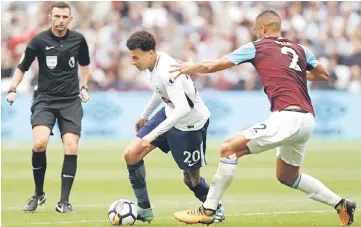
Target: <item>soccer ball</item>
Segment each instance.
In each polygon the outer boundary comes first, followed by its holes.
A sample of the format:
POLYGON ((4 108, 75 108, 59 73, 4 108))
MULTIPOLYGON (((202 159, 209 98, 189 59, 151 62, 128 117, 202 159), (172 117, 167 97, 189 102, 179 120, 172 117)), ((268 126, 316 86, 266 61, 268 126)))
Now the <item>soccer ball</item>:
POLYGON ((136 207, 134 203, 130 201, 120 199, 122 200, 117 200, 113 202, 110 206, 108 210, 108 216, 109 220, 112 225, 132 225, 135 223, 137 215, 137 211, 136 207))

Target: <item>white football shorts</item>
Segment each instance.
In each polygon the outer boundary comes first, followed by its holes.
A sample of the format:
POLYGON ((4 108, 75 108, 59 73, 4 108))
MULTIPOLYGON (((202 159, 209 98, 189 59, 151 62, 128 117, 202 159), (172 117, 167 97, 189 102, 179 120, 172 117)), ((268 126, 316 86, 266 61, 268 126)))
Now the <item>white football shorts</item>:
POLYGON ((294 166, 301 166, 304 158, 307 142, 312 135, 315 127, 315 121, 314 116, 310 113, 304 113, 288 111, 277 111, 271 113, 270 117, 265 121, 257 124, 241 132, 242 135, 246 137, 246 139, 250 140, 247 145, 253 155, 270 149, 277 148, 277 156, 287 163, 294 166))

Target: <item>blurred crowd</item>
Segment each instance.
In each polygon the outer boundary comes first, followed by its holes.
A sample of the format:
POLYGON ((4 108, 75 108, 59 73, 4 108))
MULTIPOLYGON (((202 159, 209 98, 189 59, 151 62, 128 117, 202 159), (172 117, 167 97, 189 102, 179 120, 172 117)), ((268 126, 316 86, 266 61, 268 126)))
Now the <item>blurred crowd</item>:
MULTIPOLYGON (((317 58, 326 66, 330 74, 330 81, 309 83, 310 89, 328 89, 347 90, 351 92, 361 92, 361 2, 206 2, 176 1, 170 2, 89 2, 71 2, 73 20, 71 28, 82 33, 88 42, 91 56, 91 78, 89 84, 91 90, 150 90, 146 72, 140 72, 131 65, 131 59, 127 54, 126 41, 132 32, 141 29, 146 29, 155 35, 157 42, 157 50, 165 52, 180 60, 206 61, 218 58, 236 49, 240 46, 256 39, 253 28, 256 16, 265 9, 272 9, 279 13, 282 19, 282 36, 309 47, 317 58)), ((1 43, 1 90, 6 91, 9 87, 12 75, 27 44, 34 35, 50 27, 48 15, 50 6, 55 2, 29 2, 10 1, 2 2, 1 13, 1 43)), ((263 89, 259 79, 251 64, 244 64, 221 72, 209 77, 195 77, 196 86, 201 89, 210 88, 221 90, 250 90, 263 89)), ((30 92, 37 83, 38 63, 33 63, 31 68, 26 74, 18 90, 30 92)))

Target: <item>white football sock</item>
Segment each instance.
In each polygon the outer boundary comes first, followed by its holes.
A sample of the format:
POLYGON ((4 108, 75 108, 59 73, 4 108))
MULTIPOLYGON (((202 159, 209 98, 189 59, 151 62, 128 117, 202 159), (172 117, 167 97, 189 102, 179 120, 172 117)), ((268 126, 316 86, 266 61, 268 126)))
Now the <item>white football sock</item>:
POLYGON ((216 210, 218 205, 222 198, 225 191, 228 187, 232 181, 235 174, 235 172, 237 165, 237 159, 232 160, 234 159, 221 158, 219 164, 217 171, 213 178, 212 183, 208 192, 206 201, 203 204, 204 207, 208 209, 216 210))
POLYGON ((340 202, 342 198, 334 193, 321 182, 313 177, 306 174, 302 173, 299 178, 296 182, 299 181, 298 186, 296 186, 296 188, 305 193, 312 199, 323 203, 334 207, 336 205, 340 202))

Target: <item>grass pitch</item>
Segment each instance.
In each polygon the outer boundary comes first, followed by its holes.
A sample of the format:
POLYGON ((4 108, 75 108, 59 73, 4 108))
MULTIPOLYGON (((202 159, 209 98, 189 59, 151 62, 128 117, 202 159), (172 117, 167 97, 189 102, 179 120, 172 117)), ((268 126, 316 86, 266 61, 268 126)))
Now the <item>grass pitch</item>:
MULTIPOLYGON (((50 145, 47 151, 48 164, 45 182, 45 191, 47 195, 47 204, 33 213, 23 213, 22 208, 26 201, 32 194, 34 190, 31 165, 31 144, 18 144, 14 145, 2 144, 2 200, 1 204, 2 226, 6 227, 25 226, 54 227, 59 226, 111 226, 107 219, 107 208, 116 199, 124 199, 135 200, 128 178, 126 166, 122 158, 122 151, 127 143, 93 143, 89 144, 81 143, 77 174, 70 199, 76 214, 59 214, 55 212, 55 206, 60 197, 60 175, 63 157, 62 145, 50 145)), ((326 227, 339 226, 338 216, 332 208, 308 199, 303 193, 286 187, 277 182, 275 176, 275 150, 258 155, 246 157, 239 161, 236 177, 225 195, 224 202, 227 214, 226 221, 218 226, 223 227, 286 227, 295 226, 299 227, 322 226, 326 227)), ((361 142, 318 141, 310 143, 303 167, 303 171, 319 179, 334 191, 342 196, 352 199, 361 206, 361 142)), ((173 213, 180 210, 197 207, 200 203, 182 182, 182 173, 177 167, 170 154, 166 155, 156 149, 145 161, 148 186, 151 202, 154 207, 155 218, 152 224, 136 222, 135 226, 172 227, 188 226, 173 219, 173 213)), ((218 164, 218 151, 220 143, 213 141, 208 144, 207 158, 208 166, 202 169, 202 175, 210 182, 218 164)), ((361 207, 356 214, 356 221, 353 226, 361 226, 361 207)))

